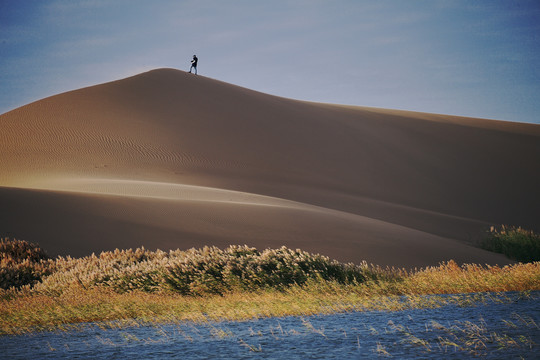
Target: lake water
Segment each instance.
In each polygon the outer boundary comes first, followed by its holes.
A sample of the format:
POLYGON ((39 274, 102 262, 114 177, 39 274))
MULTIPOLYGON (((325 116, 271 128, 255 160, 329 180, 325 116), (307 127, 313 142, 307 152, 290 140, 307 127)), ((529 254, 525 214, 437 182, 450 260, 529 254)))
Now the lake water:
POLYGON ((73 331, 44 332, 25 335, 0 337, 0 359, 7 359, 259 359, 368 359, 372 358, 423 359, 438 358, 467 359, 473 358, 498 359, 540 359, 540 290, 526 296, 515 293, 505 293, 503 301, 497 297, 476 306, 450 305, 434 309, 421 309, 391 312, 377 311, 298 317, 272 318, 241 322, 213 322, 205 324, 182 323, 140 326, 117 329, 104 329, 90 323, 73 331))

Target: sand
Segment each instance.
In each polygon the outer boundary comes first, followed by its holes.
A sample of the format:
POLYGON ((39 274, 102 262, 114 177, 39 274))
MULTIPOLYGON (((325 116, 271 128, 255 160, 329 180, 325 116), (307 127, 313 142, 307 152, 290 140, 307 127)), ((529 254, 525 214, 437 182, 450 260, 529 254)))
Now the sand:
POLYGON ((52 96, 0 115, 0 235, 35 241, 53 255, 81 256, 117 248, 180 249, 213 245, 245 244, 259 248, 286 246, 324 254, 339 260, 408 267, 435 265, 444 260, 493 264, 510 263, 504 256, 484 251, 472 246, 491 224, 517 225, 540 231, 540 125, 371 108, 312 103, 277 97, 173 69, 159 69, 132 77, 52 96))

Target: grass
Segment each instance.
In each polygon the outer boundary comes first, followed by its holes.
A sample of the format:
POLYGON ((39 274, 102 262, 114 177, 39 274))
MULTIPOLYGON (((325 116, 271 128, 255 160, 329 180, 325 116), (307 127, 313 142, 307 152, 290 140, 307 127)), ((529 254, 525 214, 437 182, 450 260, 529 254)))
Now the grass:
POLYGON ((44 250, 35 244, 31 244, 26 241, 4 239, 0 239, 0 288, 5 289, 12 287, 19 288, 28 284, 33 284, 41 280, 41 278, 51 273, 47 255, 44 250))
POLYGON ((46 257, 38 247, 27 243, 17 244, 18 240, 3 240, 2 271, 2 285, 15 278, 14 285, 0 290, 0 334, 16 334, 40 330, 69 329, 79 323, 97 322, 106 326, 121 326, 130 324, 191 321, 200 323, 212 320, 243 320, 255 318, 371 310, 399 310, 415 308, 433 308, 455 302, 462 306, 484 301, 490 296, 487 292, 523 291, 540 290, 540 262, 503 266, 458 265, 452 261, 433 267, 411 271, 367 265, 342 264, 322 256, 285 248, 260 251, 243 246, 232 246, 224 250, 208 248, 166 252, 141 249, 109 252, 78 259, 68 257, 53 259, 46 257), (467 296, 426 297, 427 294, 453 294, 471 293, 467 296), (25 248, 27 256, 14 256, 19 252, 11 250, 25 248), (28 276, 13 276, 17 269, 28 276))
MULTIPOLYGON (((421 348, 427 353, 435 352, 450 353, 460 352, 469 354, 473 356, 485 356, 492 352, 494 346, 499 350, 511 348, 529 348, 537 344, 529 337, 522 335, 512 337, 504 332, 497 332, 489 329, 485 322, 481 319, 478 321, 454 321, 453 324, 445 325, 432 321, 425 326, 426 328, 425 334, 412 334, 409 329, 401 325, 391 324, 390 330, 399 334, 403 337, 403 342, 421 348), (437 333, 437 337, 432 335, 437 333)), ((509 326, 519 326, 525 328, 538 329, 538 325, 531 319, 525 319, 516 314, 512 315, 516 320, 503 320, 509 326), (516 325, 517 321, 522 321, 521 324, 516 325)))
POLYGON ((522 262, 529 262, 540 261, 540 235, 536 234, 532 231, 523 229, 519 227, 511 227, 503 225, 499 227, 491 227, 489 231, 479 245, 484 249, 503 254, 514 260, 522 262))

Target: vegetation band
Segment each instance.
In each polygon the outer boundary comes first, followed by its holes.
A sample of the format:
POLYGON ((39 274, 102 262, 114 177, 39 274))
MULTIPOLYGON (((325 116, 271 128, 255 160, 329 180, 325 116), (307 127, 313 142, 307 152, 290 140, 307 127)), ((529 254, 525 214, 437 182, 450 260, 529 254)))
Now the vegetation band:
POLYGON ((529 297, 532 290, 540 290, 540 262, 520 263, 501 267, 472 264, 459 265, 453 261, 443 263, 438 266, 412 270, 385 268, 366 264, 343 264, 324 256, 286 248, 259 250, 245 246, 231 246, 223 250, 213 247, 183 251, 117 250, 81 258, 61 257, 51 260, 39 246, 21 240, 3 239, 0 243, 0 335, 47 329, 68 328, 77 323, 104 322, 108 324, 150 322, 224 320, 242 320, 261 317, 371 310, 396 310, 442 306, 455 301, 465 304, 481 301, 494 292, 504 298, 504 292, 519 291, 529 297), (425 297, 430 294, 471 294, 466 296, 425 297))

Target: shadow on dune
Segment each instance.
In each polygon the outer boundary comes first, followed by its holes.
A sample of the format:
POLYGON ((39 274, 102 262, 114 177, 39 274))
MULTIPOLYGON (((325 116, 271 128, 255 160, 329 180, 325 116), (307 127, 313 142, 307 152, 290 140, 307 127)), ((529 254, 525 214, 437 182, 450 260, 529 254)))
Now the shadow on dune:
POLYGON ((25 106, 0 116, 0 167, 1 231, 38 243, 53 253, 80 255, 118 247, 181 248, 244 243, 261 248, 285 245, 335 257, 340 260, 406 266, 433 265, 452 258, 459 262, 506 263, 507 259, 469 246, 489 224, 505 223, 540 230, 537 216, 540 212, 540 126, 534 125, 380 109, 303 102, 272 96, 177 70, 159 69, 121 80, 57 95, 25 106), (178 186, 191 185, 207 190, 197 198, 190 191, 177 195, 178 186), (235 198, 240 193, 252 200, 243 203, 235 198), (145 185, 124 192, 135 181, 145 185), (163 197, 152 196, 159 190, 163 197))

